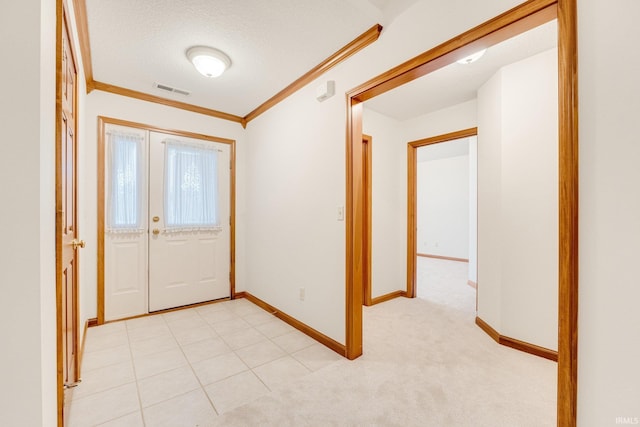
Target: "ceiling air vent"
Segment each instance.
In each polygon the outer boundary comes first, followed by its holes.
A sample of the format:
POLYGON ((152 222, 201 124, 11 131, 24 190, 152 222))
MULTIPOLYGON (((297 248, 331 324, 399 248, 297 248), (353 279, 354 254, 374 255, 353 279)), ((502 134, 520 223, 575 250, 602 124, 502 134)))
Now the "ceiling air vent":
POLYGON ((188 91, 183 89, 180 89, 163 84, 155 82, 154 82, 153 86, 156 88, 166 91, 183 95, 188 96, 191 92, 188 91))

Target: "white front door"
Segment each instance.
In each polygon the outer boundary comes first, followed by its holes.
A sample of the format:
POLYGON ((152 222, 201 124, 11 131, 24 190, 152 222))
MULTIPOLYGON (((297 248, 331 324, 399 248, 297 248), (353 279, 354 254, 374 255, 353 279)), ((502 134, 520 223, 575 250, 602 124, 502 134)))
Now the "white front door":
POLYGON ((223 298, 230 297, 230 145, 150 132, 149 180, 149 246, 149 312, 223 298))

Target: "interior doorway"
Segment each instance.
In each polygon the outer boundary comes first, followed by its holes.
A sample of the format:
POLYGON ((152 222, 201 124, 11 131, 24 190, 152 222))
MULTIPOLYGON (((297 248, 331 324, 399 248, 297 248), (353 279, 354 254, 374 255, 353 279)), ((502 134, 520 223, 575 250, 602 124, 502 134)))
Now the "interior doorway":
POLYGON ((559 179, 559 236, 560 244, 558 281, 559 285, 558 330, 558 389, 557 404, 559 425, 575 426, 577 397, 577 280, 578 262, 577 243, 578 195, 577 130, 577 49, 576 2, 572 0, 559 0, 555 2, 533 0, 525 3, 418 56, 364 83, 347 93, 347 158, 346 179, 347 183, 346 302, 346 356, 351 359, 359 357, 363 351, 362 320, 362 282, 363 274, 360 262, 366 249, 363 245, 363 187, 362 154, 359 148, 362 138, 363 102, 479 51, 551 20, 558 18, 558 67, 559 179))
POLYGON ((408 225, 408 232, 415 234, 407 239, 415 242, 413 264, 408 266, 411 275, 416 278, 408 283, 414 288, 407 291, 420 298, 475 314, 477 273, 477 128, 465 130, 408 143, 408 162, 415 162, 408 166, 410 186, 408 193, 409 203, 415 210, 410 216, 415 219, 415 224, 408 225))

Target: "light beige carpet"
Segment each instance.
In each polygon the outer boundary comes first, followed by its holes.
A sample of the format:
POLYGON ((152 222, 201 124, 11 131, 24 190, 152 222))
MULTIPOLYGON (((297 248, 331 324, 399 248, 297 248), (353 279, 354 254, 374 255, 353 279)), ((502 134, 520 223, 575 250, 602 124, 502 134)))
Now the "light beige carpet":
MULTIPOLYGON (((454 280, 461 276, 454 265, 451 271, 439 270, 440 287, 456 282, 463 286, 451 291, 457 297, 447 301, 446 292, 433 290, 431 300, 421 298, 411 299, 401 298, 364 309, 364 355, 355 361, 339 360, 296 382, 290 383, 248 404, 221 415, 211 424, 217 426, 484 426, 533 427, 556 425, 556 363, 498 345, 474 324, 475 293, 466 283, 454 280)), ((419 275, 427 279, 428 262, 419 262, 419 275)), ((425 288, 418 291, 428 299, 430 291, 425 288)))

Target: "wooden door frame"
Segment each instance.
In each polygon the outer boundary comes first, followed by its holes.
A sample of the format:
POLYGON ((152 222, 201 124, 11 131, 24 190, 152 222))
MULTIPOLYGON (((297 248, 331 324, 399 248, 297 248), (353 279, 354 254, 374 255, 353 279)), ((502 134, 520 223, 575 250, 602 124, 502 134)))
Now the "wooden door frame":
MULTIPOLYGON (((64 33, 67 32, 69 40, 69 53, 77 71, 78 63, 73 44, 74 37, 70 23, 70 16, 66 3, 62 0, 56 0, 56 70, 55 83, 56 87, 55 124, 55 203, 56 209, 55 230, 56 294, 56 370, 57 425, 61 427, 64 423, 64 378, 65 350, 63 346, 63 328, 64 302, 62 298, 63 294, 63 217, 64 209, 62 195, 63 171, 62 146, 63 142, 61 122, 63 114, 62 96, 63 86, 63 74, 67 71, 62 69, 63 61, 63 43, 64 33)), ((78 124, 80 120, 80 115, 77 107, 78 103, 78 82, 77 77, 74 82, 74 97, 72 101, 74 113, 73 135, 74 139, 74 176, 73 180, 74 216, 74 236, 79 237, 78 218, 77 188, 78 174, 78 124)), ((74 265, 74 290, 73 318, 74 374, 74 379, 78 381, 80 374, 79 353, 79 266, 76 252, 76 257, 74 265)))
POLYGON ((365 222, 364 227, 365 231, 363 235, 363 244, 365 248, 363 260, 363 272, 364 276, 363 283, 363 299, 362 303, 366 306, 370 306, 373 304, 372 297, 372 278, 371 274, 372 258, 372 169, 372 136, 363 134, 362 141, 363 170, 364 174, 365 191, 364 208, 365 212, 364 219, 365 222))
POLYGON ((417 291, 417 186, 417 152, 418 148, 468 137, 477 136, 477 127, 454 132, 409 142, 407 145, 407 246, 407 283, 406 296, 410 298, 415 298, 417 291))
POLYGON ((236 295, 235 288, 235 259, 236 213, 236 141, 231 139, 179 130, 174 130, 120 119, 98 116, 97 171, 97 282, 97 325, 105 324, 105 294, 104 256, 105 250, 105 176, 106 172, 105 137, 106 125, 114 125, 134 128, 152 132, 157 132, 182 137, 198 139, 230 145, 230 160, 231 164, 230 177, 230 298, 234 299, 236 295))
POLYGON ((576 426, 577 408, 578 255, 578 125, 577 0, 530 0, 492 19, 417 56, 347 92, 346 167, 346 284, 346 356, 353 360, 362 354, 362 294, 364 246, 363 248, 364 200, 365 185, 363 178, 361 149, 363 102, 376 96, 452 63, 459 59, 556 18, 558 23, 559 197, 559 272, 557 422, 559 426, 572 427, 576 426))

